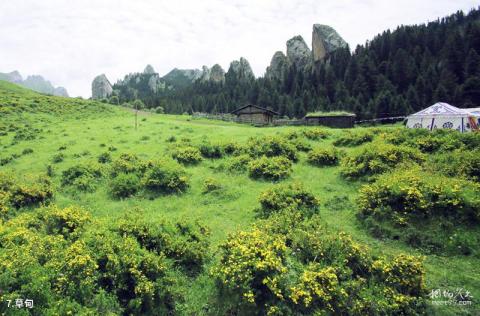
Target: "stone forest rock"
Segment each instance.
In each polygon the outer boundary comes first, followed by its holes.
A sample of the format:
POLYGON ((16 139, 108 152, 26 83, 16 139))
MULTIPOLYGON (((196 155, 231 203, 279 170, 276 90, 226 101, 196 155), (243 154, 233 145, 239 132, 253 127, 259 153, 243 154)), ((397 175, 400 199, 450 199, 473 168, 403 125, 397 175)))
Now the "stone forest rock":
POLYGON ((111 95, 112 91, 113 91, 112 86, 107 78, 105 74, 103 74, 98 76, 93 80, 92 85, 92 98, 95 99, 101 99, 106 98, 111 95))
POLYGON ((153 65, 152 67, 149 63, 149 66, 148 64, 144 70, 144 74, 155 74, 155 69, 154 71, 153 65))
POLYGON ((266 72, 266 77, 270 79, 274 79, 283 80, 283 79, 288 68, 288 60, 284 53, 280 51, 277 51, 273 56, 271 60, 269 68, 268 66, 266 72))
POLYGON ((254 74, 249 63, 245 58, 241 57, 238 61, 236 60, 232 61, 229 68, 229 72, 235 75, 237 79, 241 81, 244 80, 252 79, 254 78, 254 74))
POLYGON ((318 61, 323 60, 326 56, 339 48, 345 47, 348 45, 343 38, 332 27, 325 25, 317 24, 313 24, 312 41, 312 46, 313 60, 318 61))
POLYGON ((210 75, 209 77, 210 81, 216 82, 217 83, 226 81, 225 80, 225 72, 222 67, 218 64, 214 64, 210 70, 210 75))
POLYGON ((302 69, 311 62, 311 52, 304 40, 301 36, 295 36, 287 41, 287 57, 290 63, 294 64, 298 69, 302 69))

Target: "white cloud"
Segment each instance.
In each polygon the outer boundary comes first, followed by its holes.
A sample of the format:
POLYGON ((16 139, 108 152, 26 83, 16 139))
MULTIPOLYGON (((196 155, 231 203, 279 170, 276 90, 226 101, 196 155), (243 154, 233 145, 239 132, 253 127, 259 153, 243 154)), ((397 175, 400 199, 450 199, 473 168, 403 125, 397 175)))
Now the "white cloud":
POLYGON ((112 82, 131 72, 141 71, 149 62, 161 75, 175 68, 198 68, 205 64, 210 66, 219 62, 226 70, 231 60, 244 56, 249 60, 255 73, 262 76, 274 52, 278 50, 285 50, 285 42, 294 35, 301 34, 308 44, 311 40, 311 28, 314 23, 328 24, 336 29, 353 48, 388 28, 394 28, 401 24, 423 23, 453 13, 458 9, 468 10, 479 5, 478 1, 466 0, 416 0, 393 1, 371 0, 236 0, 232 1, 210 0, 195 1, 179 0, 174 1, 136 0, 1 0, 0 5, 0 72, 18 70, 23 74, 41 74, 55 84, 65 86, 71 95, 89 97, 91 80, 98 74, 105 73, 112 82))

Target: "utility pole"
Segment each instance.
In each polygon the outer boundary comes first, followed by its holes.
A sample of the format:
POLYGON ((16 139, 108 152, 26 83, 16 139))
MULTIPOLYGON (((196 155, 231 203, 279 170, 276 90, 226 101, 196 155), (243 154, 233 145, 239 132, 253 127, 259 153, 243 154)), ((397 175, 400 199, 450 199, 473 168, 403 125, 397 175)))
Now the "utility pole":
POLYGON ((137 130, 137 123, 138 109, 138 105, 136 101, 135 104, 135 130, 137 130))

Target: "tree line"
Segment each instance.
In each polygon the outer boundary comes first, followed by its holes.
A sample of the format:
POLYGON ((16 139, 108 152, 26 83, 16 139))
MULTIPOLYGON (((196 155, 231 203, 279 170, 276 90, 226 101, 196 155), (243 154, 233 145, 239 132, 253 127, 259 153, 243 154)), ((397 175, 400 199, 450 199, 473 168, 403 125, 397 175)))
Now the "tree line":
POLYGON ((462 11, 427 24, 408 26, 400 26, 394 31, 386 30, 364 45, 357 46, 353 52, 349 47, 338 49, 323 61, 313 63, 301 70, 292 65, 288 66, 282 78, 241 78, 230 68, 225 75, 225 82, 197 81, 186 87, 179 89, 169 87, 153 92, 148 85, 150 74, 136 74, 139 78, 132 84, 114 86, 119 102, 129 102, 140 98, 148 108, 162 107, 166 113, 202 112, 215 113, 227 113, 247 103, 251 103, 270 108, 287 117, 303 117, 307 112, 318 111, 344 110, 356 113, 359 118, 377 118, 406 115, 424 108, 436 102, 446 102, 459 107, 474 107, 480 105, 480 9, 475 9, 466 14, 462 11))

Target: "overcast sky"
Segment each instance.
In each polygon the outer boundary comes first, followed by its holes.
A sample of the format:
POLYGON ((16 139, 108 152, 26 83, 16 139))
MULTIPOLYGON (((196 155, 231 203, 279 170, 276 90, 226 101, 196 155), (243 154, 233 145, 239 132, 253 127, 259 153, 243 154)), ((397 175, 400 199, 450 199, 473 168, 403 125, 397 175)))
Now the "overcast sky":
POLYGON ((285 51, 285 42, 295 35, 301 34, 310 47, 312 24, 317 23, 331 25, 353 48, 385 30, 403 24, 425 23, 461 10, 467 11, 480 5, 480 1, 464 0, 280 0, 176 0, 172 1, 146 0, 0 0, 0 72, 19 70, 24 77, 30 74, 41 74, 55 85, 65 86, 71 96, 91 97, 91 82, 96 75, 105 73, 112 83, 130 72, 142 71, 147 64, 151 64, 162 75, 174 68, 199 68, 204 64, 210 66, 218 62, 226 71, 231 61, 242 56, 247 57, 257 77, 263 75, 274 52, 280 50, 285 51))

